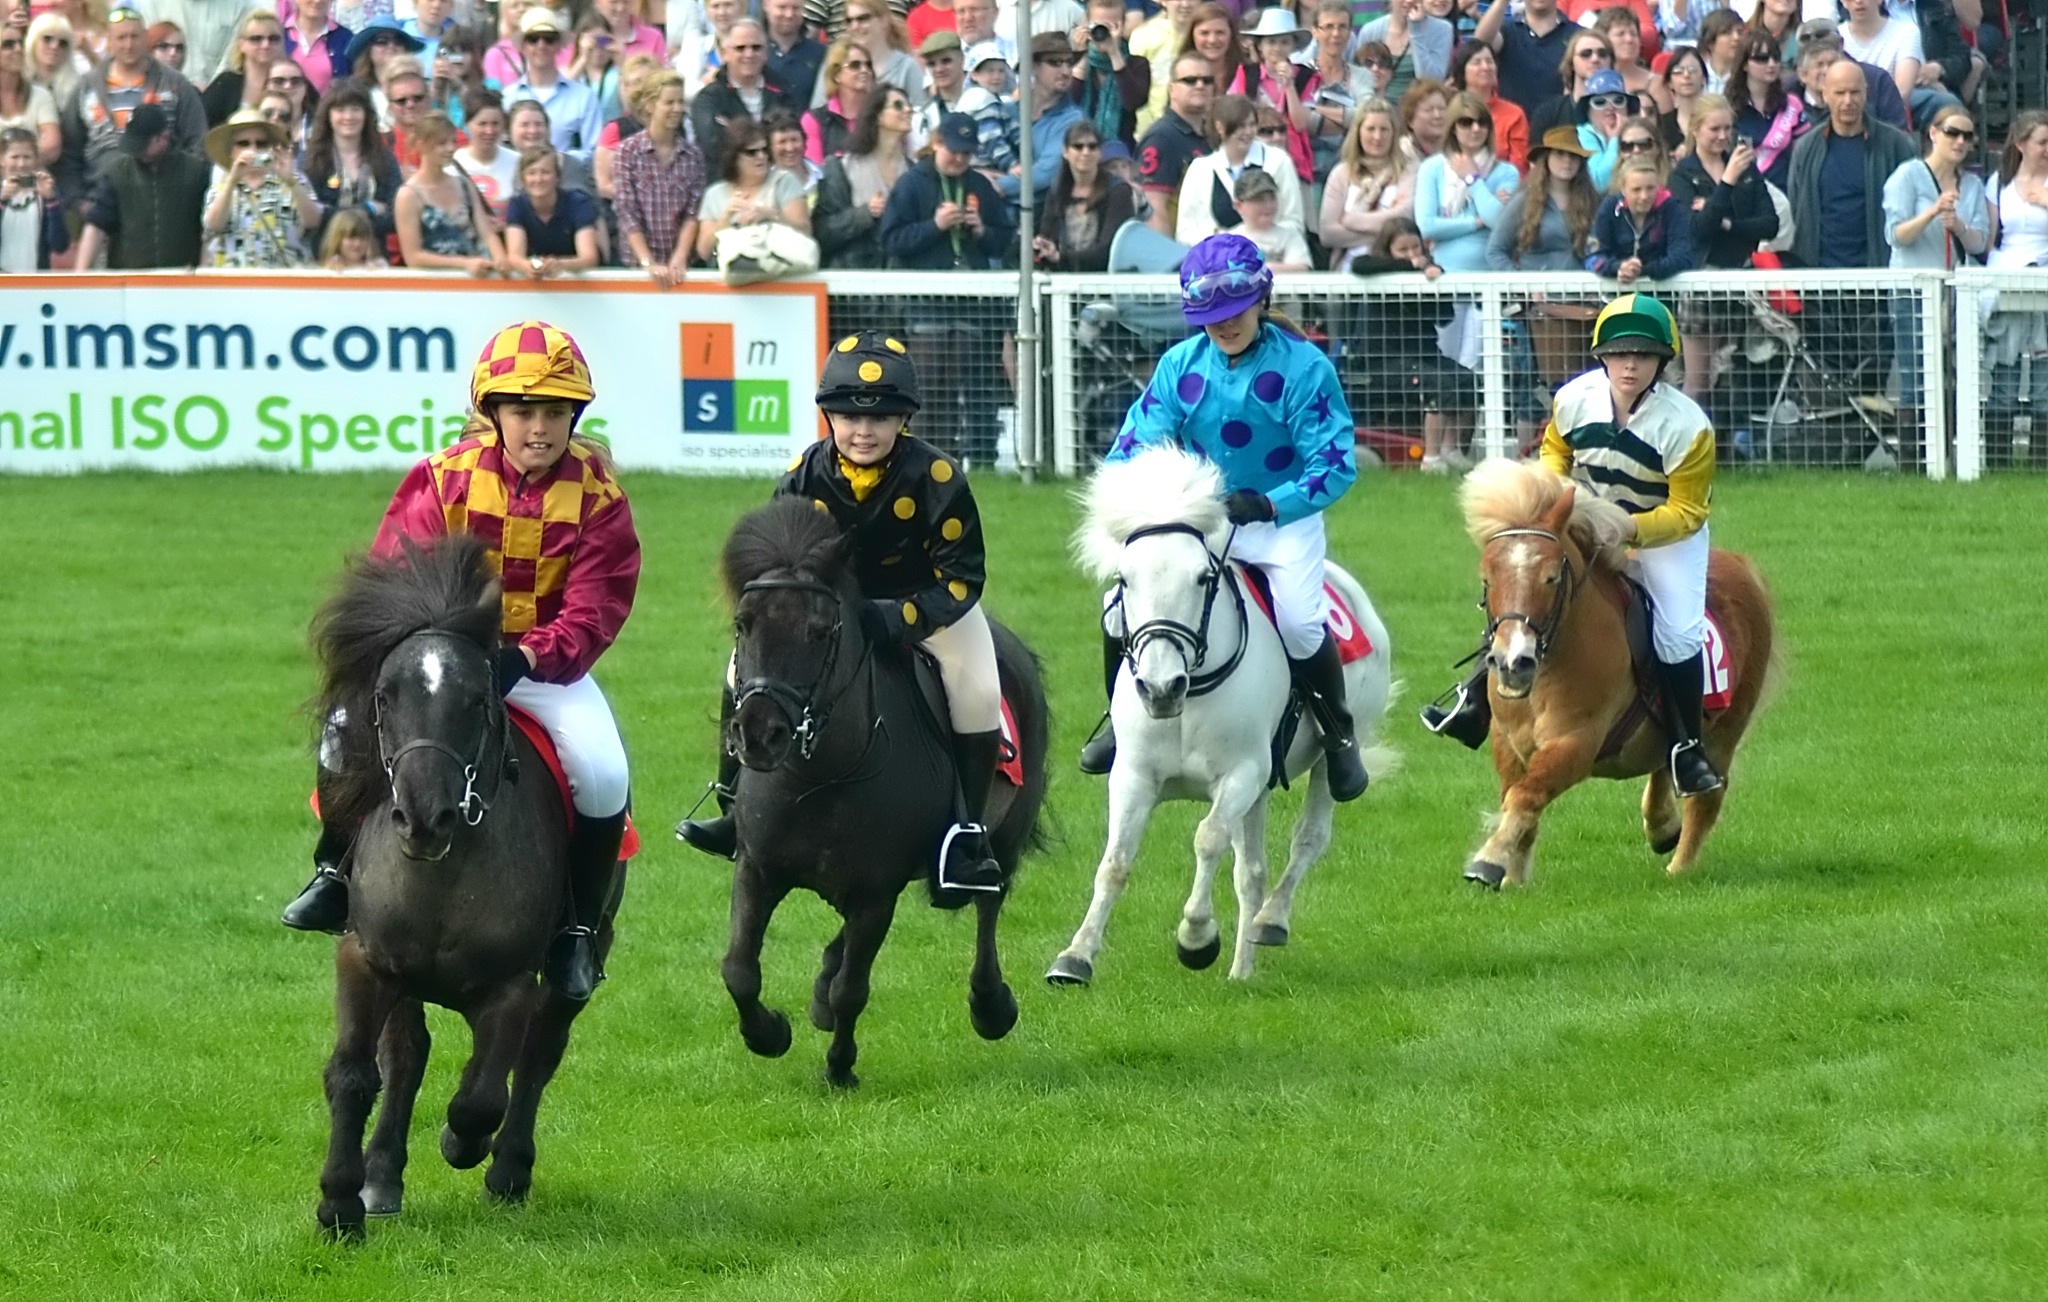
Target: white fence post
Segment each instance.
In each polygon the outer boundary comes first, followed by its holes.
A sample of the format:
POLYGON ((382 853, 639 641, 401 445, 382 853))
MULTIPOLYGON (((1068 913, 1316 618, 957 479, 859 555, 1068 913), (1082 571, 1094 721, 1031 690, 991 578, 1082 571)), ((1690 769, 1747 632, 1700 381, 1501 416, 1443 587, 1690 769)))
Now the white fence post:
POLYGON ((1046 313, 1051 319, 1051 359, 1053 390, 1053 473, 1070 478, 1081 473, 1080 436, 1075 410, 1076 386, 1075 382, 1076 344, 1074 326, 1076 301, 1058 278, 1048 278, 1046 313))
POLYGON ((1920 435, 1926 474, 1930 479, 1941 480, 1947 477, 1948 450, 1946 425, 1948 353, 1946 323, 1951 319, 1945 311, 1945 280, 1929 274, 1920 279, 1917 308, 1920 314, 1921 370, 1923 378, 1923 404, 1921 410, 1920 435))
POLYGON ((1980 296, 1984 289, 1977 280, 1978 273, 1967 269, 1956 273, 1954 294, 1956 401, 1956 476, 1959 482, 1975 481, 1982 476, 1983 464, 1984 395, 1982 387, 1983 359, 1983 318, 1980 296))

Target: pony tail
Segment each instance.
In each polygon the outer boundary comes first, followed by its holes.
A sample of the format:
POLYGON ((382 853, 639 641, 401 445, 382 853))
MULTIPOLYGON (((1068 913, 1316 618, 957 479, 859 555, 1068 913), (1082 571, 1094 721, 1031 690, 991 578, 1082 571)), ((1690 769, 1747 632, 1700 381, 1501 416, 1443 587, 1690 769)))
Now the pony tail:
POLYGON ((1286 332, 1298 338, 1306 340, 1307 336, 1304 330, 1285 313, 1268 305, 1263 318, 1286 332))

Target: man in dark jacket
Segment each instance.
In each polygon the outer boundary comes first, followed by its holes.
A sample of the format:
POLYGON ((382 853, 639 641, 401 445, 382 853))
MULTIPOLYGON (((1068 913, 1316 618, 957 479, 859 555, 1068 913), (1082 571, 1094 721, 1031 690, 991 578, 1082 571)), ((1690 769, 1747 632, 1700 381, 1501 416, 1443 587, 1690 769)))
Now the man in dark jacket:
MULTIPOLYGON (((903 174, 891 190, 882 219, 881 242, 891 268, 940 271, 996 269, 1004 263, 1017 238, 1006 205, 989 179, 970 166, 979 142, 975 119, 955 112, 941 119, 932 142, 934 154, 903 174)), ((1006 388, 1000 366, 1015 305, 1013 295, 1003 300, 914 295, 905 306, 906 331, 927 368, 927 402, 917 417, 915 432, 978 467, 994 463, 998 397, 1006 388)))
POLYGON ((205 159, 175 148, 170 117, 160 105, 146 103, 132 112, 122 138, 123 152, 105 164, 88 200, 77 266, 89 270, 100 251, 105 248, 109 271, 197 266, 200 257, 205 199, 211 180, 211 166, 205 159))
POLYGON ((705 158, 706 176, 721 177, 731 150, 729 128, 750 121, 763 121, 769 112, 779 107, 801 108, 800 104, 764 74, 769 39, 765 28, 753 19, 743 18, 734 22, 720 42, 721 64, 712 81, 699 92, 690 110, 695 142, 705 158))

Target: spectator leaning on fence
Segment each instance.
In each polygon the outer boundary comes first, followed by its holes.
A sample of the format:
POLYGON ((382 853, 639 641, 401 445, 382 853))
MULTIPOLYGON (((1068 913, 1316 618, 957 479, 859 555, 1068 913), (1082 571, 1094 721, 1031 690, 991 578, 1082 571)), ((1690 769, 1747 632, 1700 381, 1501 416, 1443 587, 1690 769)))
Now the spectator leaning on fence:
POLYGON ((1234 189, 1234 201, 1239 220, 1232 230, 1258 247, 1270 270, 1277 272, 1304 272, 1313 270, 1312 256, 1303 231, 1298 226, 1278 220, 1278 188, 1272 177, 1259 169, 1248 169, 1238 177, 1234 189))
POLYGON ((204 218, 206 263, 217 268, 252 269, 290 269, 307 263, 308 237, 319 228, 323 212, 294 164, 287 132, 252 109, 240 109, 207 135, 207 153, 221 173, 207 198, 204 218))
POLYGON ((200 258, 202 220, 212 169, 202 157, 176 148, 170 116, 160 104, 143 104, 131 113, 121 137, 121 152, 105 161, 85 209, 77 265, 81 270, 93 267, 102 252, 111 271, 197 266, 200 258))
MULTIPOLYGON (((911 164, 908 145, 911 112, 908 97, 895 87, 884 87, 857 124, 845 153, 829 162, 819 183, 812 218, 824 268, 880 268, 885 264, 879 231, 890 191, 911 164)), ((929 40, 953 35, 942 31, 929 40)))
POLYGON ((656 73, 641 87, 638 111, 648 127, 621 145, 615 172, 616 196, 614 207, 630 265, 645 269, 656 284, 666 288, 685 273, 695 244, 698 207, 705 190, 706 174, 701 153, 682 136, 685 97, 683 79, 671 71, 656 73))
POLYGON ((1197 54, 1182 54, 1173 61, 1167 109, 1139 143, 1137 157, 1141 188, 1146 192, 1153 211, 1147 223, 1169 237, 1176 234, 1178 195, 1190 165, 1210 150, 1206 133, 1213 83, 1208 61, 1197 54))
POLYGON ((1586 269, 1598 275, 1613 277, 1626 287, 1640 280, 1663 280, 1692 268, 1691 213, 1664 189, 1658 165, 1652 159, 1632 157, 1621 162, 1615 177, 1616 194, 1603 199, 1592 234, 1596 250, 1586 258, 1586 269))
POLYGON ((1319 229, 1321 243, 1334 254, 1332 270, 1349 269, 1361 250, 1375 243, 1394 222, 1413 219, 1415 167, 1399 149, 1394 107, 1383 99, 1369 99, 1359 106, 1352 131, 1324 189, 1319 229))
POLYGON ((40 167, 36 136, 19 126, 0 129, 0 274, 17 274, 49 269, 51 255, 69 251, 71 240, 53 175, 40 167))
MULTIPOLYGON (((802 186, 796 179, 773 167, 766 131, 758 123, 744 122, 733 129, 733 146, 719 181, 707 188, 699 205, 695 243, 697 260, 712 264, 719 233, 759 224, 778 223, 808 236, 811 232, 810 214, 802 186)), ((907 126, 908 110, 898 115, 907 126)))
POLYGON ((404 264, 411 268, 459 270, 477 278, 511 270, 491 212, 476 189, 453 165, 456 131, 444 114, 428 113, 417 124, 414 137, 421 161, 417 171, 398 192, 395 208, 398 239, 404 264))
POLYGON ((533 149, 519 159, 521 192, 511 197, 505 209, 506 254, 514 272, 536 281, 595 268, 599 264, 598 209, 595 200, 580 190, 564 190, 561 186, 560 154, 551 149, 533 149))

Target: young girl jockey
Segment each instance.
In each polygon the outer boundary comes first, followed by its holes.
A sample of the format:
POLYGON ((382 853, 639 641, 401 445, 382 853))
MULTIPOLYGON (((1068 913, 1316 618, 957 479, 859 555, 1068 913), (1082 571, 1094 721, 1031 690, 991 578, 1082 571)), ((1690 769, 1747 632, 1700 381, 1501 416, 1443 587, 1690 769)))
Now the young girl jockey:
MULTIPOLYGON (((1662 377, 1665 367, 1680 354, 1680 337, 1671 313, 1658 299, 1639 293, 1620 296, 1605 307, 1594 322, 1591 350, 1602 364, 1559 389, 1539 453, 1545 466, 1633 515, 1640 575, 1652 602, 1652 633, 1670 748, 1671 778, 1682 797, 1702 794, 1724 785, 1700 743, 1704 670, 1705 597, 1709 549, 1708 513, 1715 466, 1715 434, 1703 409, 1662 377)), ((1485 739, 1491 720, 1484 667, 1454 690, 1451 709, 1433 705, 1423 711, 1425 724, 1476 749, 1485 739)))
MULTIPOLYGON (((385 558, 402 555, 402 542, 466 532, 483 540, 503 583, 503 638, 496 669, 508 702, 537 718, 553 739, 570 784, 576 816, 567 856, 574 922, 560 933, 546 954, 542 974, 565 998, 587 1001, 597 982, 595 936, 620 848, 628 797, 628 765, 616 723, 590 671, 617 636, 632 608, 642 559, 630 508, 600 449, 572 431, 595 394, 588 366, 570 335, 539 321, 527 321, 499 331, 479 357, 471 377, 472 427, 464 440, 421 461, 403 479, 378 530, 372 553, 385 558)), ((339 932, 348 919, 348 889, 342 866, 355 826, 327 821, 315 852, 316 876, 283 914, 286 926, 339 932)), ((322 767, 338 770, 343 757, 375 756, 375 747, 351 744, 350 730, 366 729, 370 720, 329 718, 320 750, 322 767)))
MULTIPOLYGON (((1165 353, 1145 394, 1130 410, 1106 460, 1126 460, 1145 445, 1170 442, 1216 463, 1229 489, 1224 506, 1236 529, 1230 558, 1262 568, 1271 585, 1276 623, 1296 685, 1308 701, 1322 731, 1332 795, 1341 802, 1357 798, 1369 783, 1348 709, 1338 646, 1327 630, 1328 601, 1324 585, 1325 533, 1322 515, 1355 481, 1353 420, 1332 364, 1290 321, 1270 308, 1272 277, 1257 247, 1243 236, 1225 233, 1206 238, 1186 256, 1180 274, 1184 318, 1203 330, 1165 353)), ((1081 753, 1082 772, 1107 774, 1115 757, 1115 735, 1106 721, 1081 753)), ((1104 632, 1105 689, 1112 696, 1125 653, 1122 639, 1104 632)))
MULTIPOLYGON (((842 339, 827 356, 816 399, 832 435, 811 445, 777 485, 774 496, 802 498, 829 514, 854 539, 854 568, 866 600, 860 615, 865 636, 877 646, 922 646, 937 662, 947 698, 963 811, 939 875, 942 886, 969 890, 1000 890, 1001 870, 989 851, 981 819, 998 760, 1001 704, 996 653, 988 621, 979 604, 985 580, 985 550, 976 505, 960 463, 907 432, 908 419, 922 407, 916 370, 903 343, 880 332, 867 331, 842 339)), ((729 683, 721 723, 721 763, 714 790, 721 812, 717 819, 684 821, 677 829, 680 838, 701 850, 731 858, 738 848, 731 801, 740 761, 725 737, 734 704, 729 683)))

